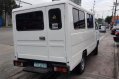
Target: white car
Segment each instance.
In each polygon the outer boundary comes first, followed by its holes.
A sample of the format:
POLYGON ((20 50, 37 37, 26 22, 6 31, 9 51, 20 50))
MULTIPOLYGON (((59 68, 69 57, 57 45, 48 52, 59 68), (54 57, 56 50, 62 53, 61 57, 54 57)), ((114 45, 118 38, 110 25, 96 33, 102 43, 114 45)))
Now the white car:
POLYGON ((106 32, 106 26, 100 26, 100 27, 99 31, 102 32, 106 32))
POLYGON ((51 71, 60 72, 69 72, 73 70, 77 67, 77 72, 82 73, 85 69, 86 62, 86 58, 92 51, 96 51, 92 53, 96 55, 98 54, 99 34, 97 29, 95 29, 95 21, 94 14, 84 9, 80 6, 70 1, 53 1, 55 2, 46 3, 38 5, 33 5, 28 7, 24 7, 16 9, 14 9, 12 13, 13 17, 13 26, 15 54, 14 65, 17 66, 29 68, 29 66, 31 70, 25 69, 26 71, 37 72, 47 72, 51 71))

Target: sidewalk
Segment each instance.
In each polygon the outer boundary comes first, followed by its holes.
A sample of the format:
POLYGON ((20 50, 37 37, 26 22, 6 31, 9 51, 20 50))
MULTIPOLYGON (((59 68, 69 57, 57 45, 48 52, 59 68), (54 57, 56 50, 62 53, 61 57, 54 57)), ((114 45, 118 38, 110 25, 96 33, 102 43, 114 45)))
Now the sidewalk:
POLYGON ((118 79, 119 79, 119 42, 117 45, 117 49, 118 57, 118 79))
POLYGON ((0 31, 7 31, 12 30, 12 27, 2 27, 1 29, 0 27, 0 31))
POLYGON ((115 71, 114 69, 115 73, 114 71, 114 77, 115 79, 119 79, 119 43, 116 43, 115 41, 115 48, 114 55, 114 59, 115 69, 114 67, 115 71))

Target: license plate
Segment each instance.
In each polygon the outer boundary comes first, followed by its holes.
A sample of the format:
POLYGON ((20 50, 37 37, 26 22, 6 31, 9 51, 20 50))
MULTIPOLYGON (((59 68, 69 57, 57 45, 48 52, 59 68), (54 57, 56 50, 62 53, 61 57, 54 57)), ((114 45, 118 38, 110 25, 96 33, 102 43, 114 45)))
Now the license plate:
POLYGON ((34 67, 46 68, 47 68, 47 64, 43 63, 39 63, 35 62, 34 65, 34 67))

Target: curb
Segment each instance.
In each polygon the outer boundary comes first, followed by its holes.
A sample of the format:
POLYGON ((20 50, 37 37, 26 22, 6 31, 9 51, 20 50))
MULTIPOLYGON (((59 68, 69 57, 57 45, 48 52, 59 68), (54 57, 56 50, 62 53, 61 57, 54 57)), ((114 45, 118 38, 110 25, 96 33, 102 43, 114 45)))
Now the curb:
POLYGON ((118 46, 117 45, 119 44, 115 43, 113 44, 115 44, 114 51, 114 79, 119 79, 119 59, 118 46))

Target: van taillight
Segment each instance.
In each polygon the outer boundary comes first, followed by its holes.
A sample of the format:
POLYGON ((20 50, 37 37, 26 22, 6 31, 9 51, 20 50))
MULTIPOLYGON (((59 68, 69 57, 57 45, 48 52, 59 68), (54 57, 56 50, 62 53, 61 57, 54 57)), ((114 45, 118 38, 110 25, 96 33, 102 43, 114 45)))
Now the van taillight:
POLYGON ((59 72, 63 72, 64 73, 68 72, 68 69, 64 67, 54 67, 54 71, 59 72))
POLYGON ((14 66, 18 66, 23 67, 23 62, 18 61, 14 61, 14 66))

